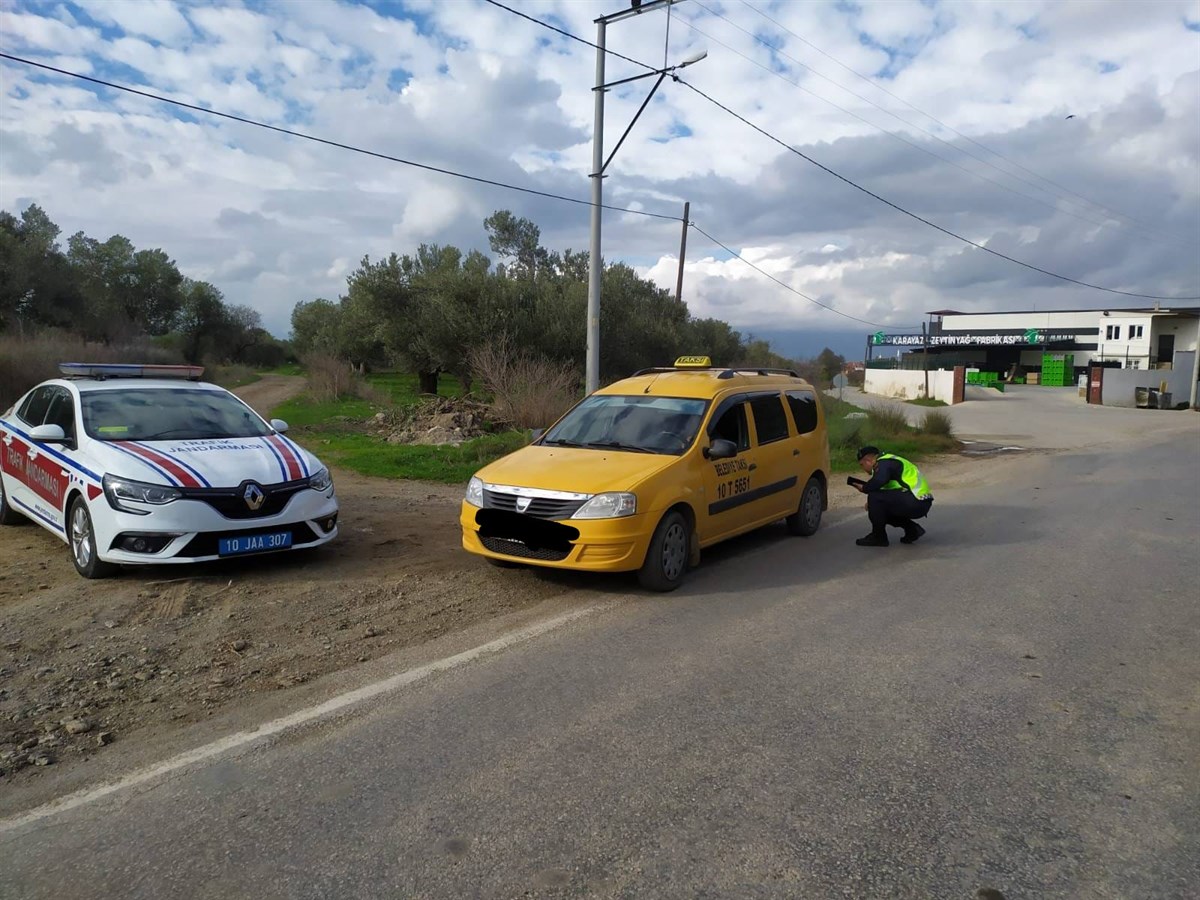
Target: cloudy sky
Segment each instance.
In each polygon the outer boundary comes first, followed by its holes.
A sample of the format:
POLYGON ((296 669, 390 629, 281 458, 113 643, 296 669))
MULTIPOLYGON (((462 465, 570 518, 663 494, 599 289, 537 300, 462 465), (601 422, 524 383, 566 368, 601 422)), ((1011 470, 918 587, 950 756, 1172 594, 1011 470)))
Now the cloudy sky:
MULTIPOLYGON (((1140 301, 1062 282, 979 251, 863 194, 797 155, 787 145, 889 201, 972 241, 1071 278, 1125 291, 1174 297, 1200 297, 1200 1, 802 2, 772 0, 688 0, 610 25, 608 48, 657 68, 707 49, 708 58, 680 73, 683 80, 779 139, 758 133, 684 84, 665 81, 607 171, 605 203, 677 217, 688 200, 694 225, 787 285, 842 312, 890 328, 916 324, 931 309, 1040 309, 1137 305, 1140 301)), ((591 160, 595 50, 480 0, 180 2, 168 0, 0 0, 0 52, 388 155, 586 201, 591 160)), ((535 220, 548 248, 588 248, 589 208, 490 187, 200 114, 3 60, 0 65, 0 207, 14 213, 37 202, 68 233, 125 234, 139 247, 163 247, 187 275, 216 283, 230 301, 260 309, 268 328, 284 336, 296 301, 338 296, 359 259, 436 242, 487 250, 482 220, 500 207, 535 220)), ((693 228, 687 244, 684 295, 694 314, 718 316, 756 335, 874 331, 820 308, 754 270, 693 228)), ((604 253, 674 288, 680 223, 611 210, 604 215, 604 253)), ((596 17, 629 8, 628 0, 505 0, 521 12, 593 41, 596 17)), ((607 94, 605 125, 609 150, 645 97, 651 78, 615 88, 607 94)), ((610 55, 606 81, 647 71, 610 55)))

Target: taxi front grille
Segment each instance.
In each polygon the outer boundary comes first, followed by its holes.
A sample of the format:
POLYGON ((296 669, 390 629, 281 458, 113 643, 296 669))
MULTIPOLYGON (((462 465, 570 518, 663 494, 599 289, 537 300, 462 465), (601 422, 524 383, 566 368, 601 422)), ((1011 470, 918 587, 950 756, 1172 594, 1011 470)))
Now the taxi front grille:
POLYGON ((516 557, 549 561, 559 561, 564 559, 570 554, 570 548, 565 549, 543 548, 533 548, 519 540, 515 539, 481 536, 480 540, 484 547, 492 552, 516 557))
POLYGON ((526 509, 518 509, 518 499, 524 500, 529 498, 519 498, 516 494, 490 489, 484 489, 484 508, 517 512, 538 518, 551 520, 568 519, 587 501, 574 499, 568 500, 534 497, 526 509))

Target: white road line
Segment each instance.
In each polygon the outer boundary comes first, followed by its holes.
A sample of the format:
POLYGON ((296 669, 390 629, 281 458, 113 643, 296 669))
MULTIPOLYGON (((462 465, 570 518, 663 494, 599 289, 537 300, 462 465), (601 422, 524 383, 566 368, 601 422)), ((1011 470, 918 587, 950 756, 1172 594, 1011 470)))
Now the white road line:
POLYGON ((9 819, 0 820, 0 836, 41 820, 92 803, 105 797, 158 779, 249 745, 262 742, 283 732, 342 712, 353 706, 420 681, 436 673, 457 667, 486 655, 493 654, 546 633, 591 614, 616 605, 617 600, 569 612, 531 625, 474 648, 418 667, 339 695, 319 704, 268 722, 252 730, 239 732, 178 755, 163 762, 134 772, 117 781, 73 793, 9 819))

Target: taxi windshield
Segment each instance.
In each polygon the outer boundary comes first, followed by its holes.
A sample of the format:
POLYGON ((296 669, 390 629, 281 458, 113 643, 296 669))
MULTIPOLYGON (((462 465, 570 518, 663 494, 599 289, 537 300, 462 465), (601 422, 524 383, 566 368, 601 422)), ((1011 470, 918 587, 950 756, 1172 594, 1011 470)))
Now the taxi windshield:
POLYGON ((244 403, 224 392, 191 388, 137 388, 126 390, 81 391, 81 410, 84 429, 94 439, 114 441, 189 440, 263 436, 271 433, 269 427, 244 403))
POLYGON ((686 451, 695 438, 708 405, 707 400, 687 398, 610 395, 592 395, 575 407, 540 440, 543 445, 678 455, 686 451))

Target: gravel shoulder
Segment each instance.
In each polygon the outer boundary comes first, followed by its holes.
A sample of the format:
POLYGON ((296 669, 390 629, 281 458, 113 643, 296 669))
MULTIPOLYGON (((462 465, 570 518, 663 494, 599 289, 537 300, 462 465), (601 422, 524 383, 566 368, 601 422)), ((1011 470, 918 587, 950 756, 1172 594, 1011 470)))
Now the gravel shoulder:
MULTIPOLYGON (((431 649, 459 650, 556 609, 590 604, 600 597, 639 595, 632 576, 595 577, 533 569, 497 570, 462 552, 457 518, 462 487, 380 480, 334 471, 343 514, 340 539, 313 552, 200 565, 126 569, 114 580, 88 582, 75 575, 64 544, 35 526, 0 528, 0 815, 54 795, 265 719, 338 687, 397 669, 431 649)), ((1003 477, 1004 466, 961 457, 945 457, 926 466, 935 489, 952 493, 957 486, 1003 477)), ((239 391, 253 404, 267 410, 299 388, 285 376, 273 376, 239 391)), ((833 486, 830 521, 860 515, 861 496, 842 485, 833 486)), ((740 540, 784 540, 782 527, 740 540)))

